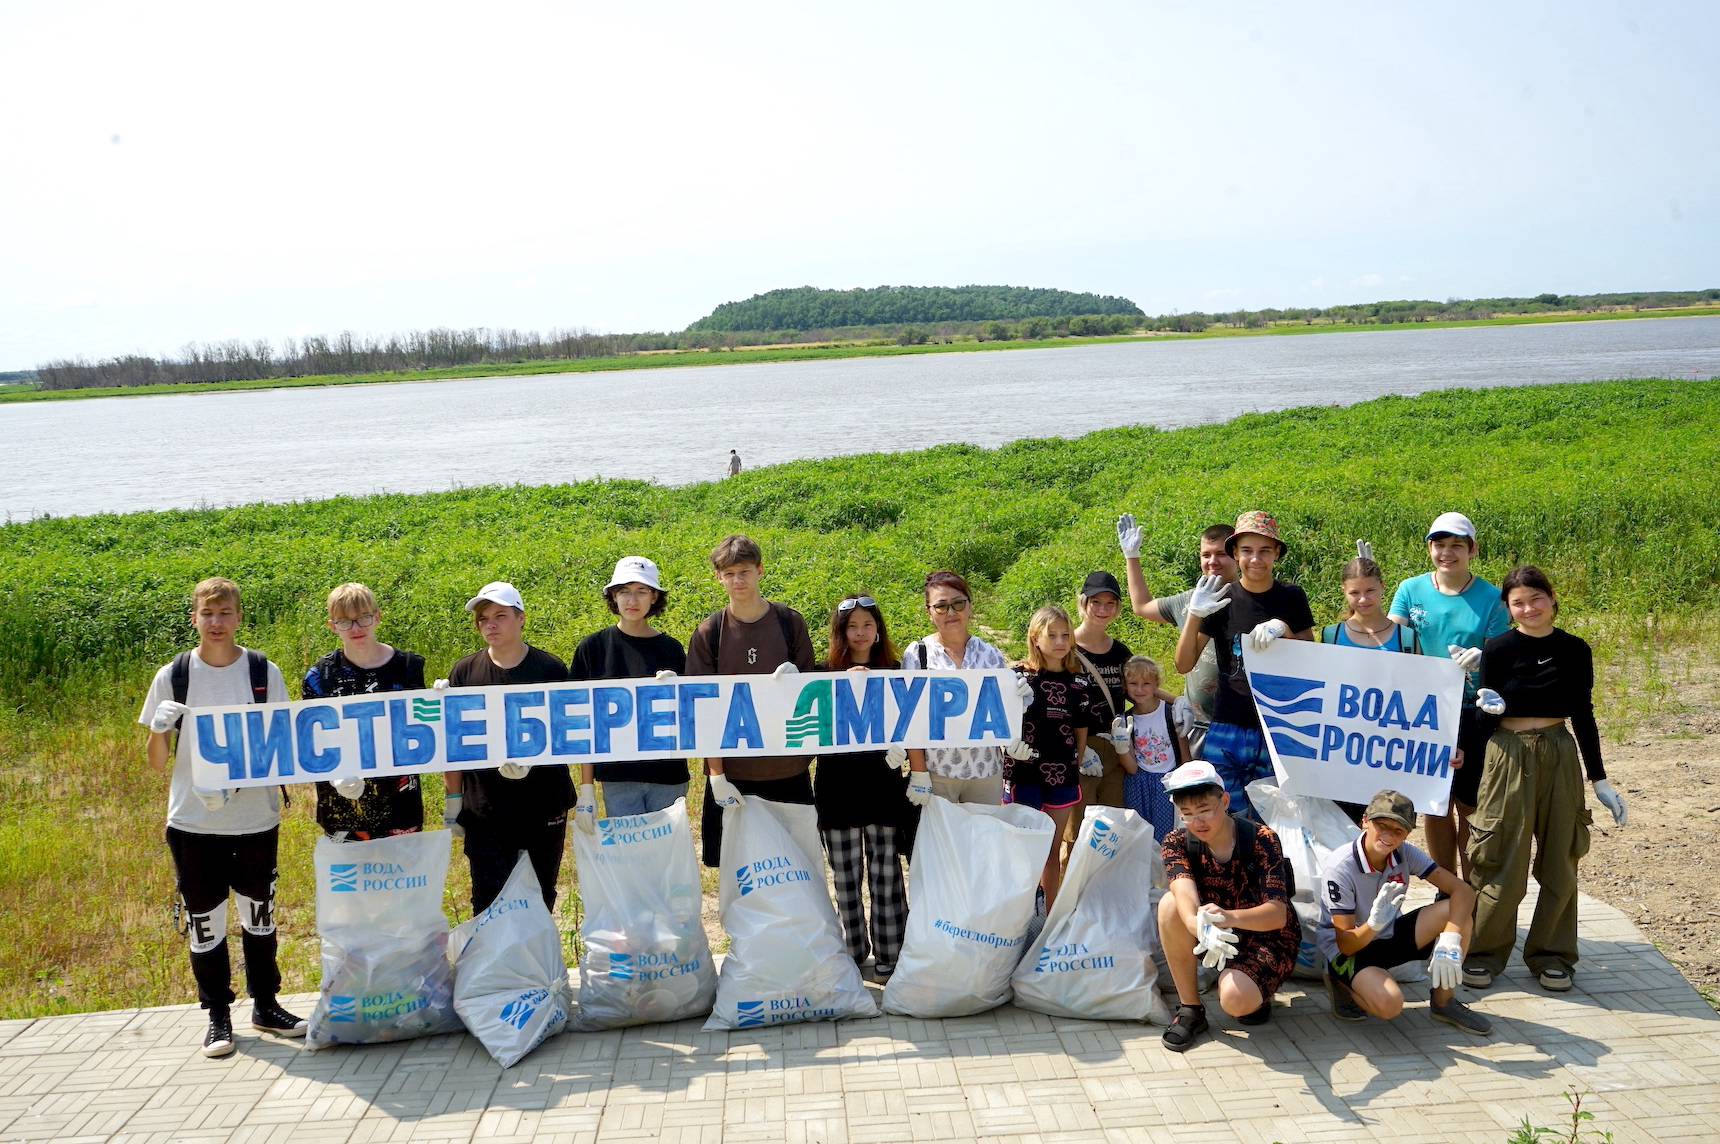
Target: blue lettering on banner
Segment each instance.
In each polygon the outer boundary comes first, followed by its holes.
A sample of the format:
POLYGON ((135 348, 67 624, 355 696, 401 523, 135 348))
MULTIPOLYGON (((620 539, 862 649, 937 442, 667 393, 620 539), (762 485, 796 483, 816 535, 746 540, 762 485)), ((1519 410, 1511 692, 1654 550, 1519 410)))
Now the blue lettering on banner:
POLYGON ((277 710, 269 713, 266 729, 263 711, 246 712, 246 728, 249 750, 249 778, 262 778, 274 773, 286 776, 294 774, 293 751, 293 731, 288 710, 277 710))
POLYGON ((390 699, 388 703, 391 753, 394 766, 406 768, 426 766, 434 758, 436 751, 436 735, 432 727, 411 722, 408 717, 407 702, 402 699, 390 699))
POLYGON ((679 750, 692 752, 697 750, 696 717, 696 701, 718 698, 720 691, 718 685, 711 683, 679 683, 676 688, 676 696, 679 719, 680 741, 679 750))
POLYGON ((1007 742, 1010 738, 1008 719, 1004 706, 1000 687, 996 678, 988 676, 981 681, 973 718, 969 728, 969 739, 976 742, 983 741, 987 738, 1007 742))
POLYGON ((965 681, 958 678, 940 678, 932 680, 928 712, 929 733, 934 738, 941 739, 945 737, 947 724, 949 720, 965 713, 968 707, 968 689, 965 681))
MULTIPOLYGON (((378 700, 344 703, 340 710, 341 716, 355 724, 358 733, 360 766, 364 771, 374 769, 376 765, 376 748, 374 720, 386 715, 386 705, 378 700)), ((306 752, 303 739, 300 740, 301 767, 306 770, 316 769, 305 757, 306 752)))
POLYGON ((634 705, 633 692, 626 688, 605 686, 592 689, 593 748, 597 754, 608 754, 612 749, 612 732, 624 728, 632 721, 634 705))
POLYGON ((674 709, 657 710, 656 705, 665 701, 673 702, 676 688, 671 684, 652 684, 638 687, 635 692, 635 704, 637 712, 636 746, 641 751, 672 751, 676 749, 675 728, 677 715, 674 709))
POLYGON ((444 725, 446 737, 446 756, 449 762, 483 762, 489 759, 488 748, 481 742, 467 742, 472 738, 483 734, 486 726, 482 721, 469 718, 469 714, 485 711, 485 695, 448 692, 444 698, 444 725))
POLYGON ((207 714, 196 715, 197 739, 199 753, 206 762, 227 767, 229 780, 245 779, 245 756, 243 720, 240 714, 229 712, 220 717, 225 741, 218 741, 214 733, 215 717, 207 714))
POLYGON ((589 713, 573 711, 573 707, 586 706, 589 702, 589 690, 585 688, 564 688, 550 691, 548 695, 550 751, 553 756, 590 754, 591 746, 589 739, 575 738, 575 732, 589 731, 591 723, 589 713))
POLYGON ((853 743, 884 743, 885 686, 883 679, 867 678, 864 683, 862 700, 856 703, 852 681, 846 677, 836 681, 834 728, 835 742, 838 746, 853 743))
MULTIPOLYGON (((334 771, 339 765, 343 752, 337 747, 319 748, 315 740, 315 730, 333 730, 339 727, 341 720, 331 706, 316 706, 302 709, 298 714, 295 723, 298 764, 301 771, 318 774, 334 771)), ((374 751, 364 766, 374 767, 374 751)), ((373 706, 379 714, 382 706, 379 702, 363 706, 373 706)), ((366 723, 361 725, 367 733, 370 726, 366 723)))
POLYGON ((760 723, 755 707, 750 683, 739 682, 734 684, 718 753, 742 746, 758 749, 764 747, 764 740, 760 723))
POLYGON ((897 710, 897 719, 890 736, 890 742, 899 742, 904 739, 927 683, 923 675, 909 678, 893 677, 888 681, 897 710))
POLYGON ((526 715, 524 709, 545 705, 544 691, 511 692, 504 696, 504 754, 507 759, 533 758, 543 754, 547 747, 547 729, 543 721, 526 715))

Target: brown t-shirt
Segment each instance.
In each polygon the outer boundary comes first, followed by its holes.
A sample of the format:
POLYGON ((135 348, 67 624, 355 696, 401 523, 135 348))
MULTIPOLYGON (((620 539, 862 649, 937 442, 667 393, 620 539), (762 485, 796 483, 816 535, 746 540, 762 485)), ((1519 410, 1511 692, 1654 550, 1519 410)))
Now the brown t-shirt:
MULTIPOLYGON (((802 672, 816 669, 808 627, 800 613, 784 605, 768 601, 769 611, 754 623, 741 623, 724 608, 701 622, 688 645, 686 675, 725 675, 770 674, 783 664, 793 662, 802 672)), ((787 778, 808 772, 813 756, 724 758, 724 774, 733 779, 768 780, 787 778)))

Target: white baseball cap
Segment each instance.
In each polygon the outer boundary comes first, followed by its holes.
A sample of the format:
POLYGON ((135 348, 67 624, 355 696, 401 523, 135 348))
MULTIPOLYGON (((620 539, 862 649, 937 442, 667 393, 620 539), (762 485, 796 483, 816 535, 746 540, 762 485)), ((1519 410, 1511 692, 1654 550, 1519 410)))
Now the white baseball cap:
POLYGON ((523 612, 523 602, 519 592, 511 583, 499 581, 486 584, 479 593, 466 603, 465 610, 472 613, 482 602, 491 602, 517 609, 523 612))
POLYGON ((1189 789, 1207 786, 1213 786, 1223 789, 1225 784, 1211 762, 1197 760, 1183 764, 1164 776, 1162 783, 1163 788, 1167 794, 1189 789))
POLYGON ((1438 534, 1447 534, 1472 540, 1476 538, 1475 524, 1465 515, 1457 512, 1446 512, 1438 516, 1429 528, 1426 539, 1430 541, 1438 534))
POLYGON ((662 591, 658 566, 649 559, 638 556, 625 556, 616 563, 612 576, 605 590, 631 583, 639 583, 658 591, 662 591))

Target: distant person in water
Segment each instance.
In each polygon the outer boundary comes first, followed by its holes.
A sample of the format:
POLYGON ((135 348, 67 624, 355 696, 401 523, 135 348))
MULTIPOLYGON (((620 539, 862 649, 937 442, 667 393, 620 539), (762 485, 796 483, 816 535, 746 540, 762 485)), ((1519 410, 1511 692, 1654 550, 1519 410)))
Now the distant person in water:
POLYGON ((739 475, 742 469, 742 462, 736 450, 731 449, 728 464, 728 476, 732 478, 739 475))

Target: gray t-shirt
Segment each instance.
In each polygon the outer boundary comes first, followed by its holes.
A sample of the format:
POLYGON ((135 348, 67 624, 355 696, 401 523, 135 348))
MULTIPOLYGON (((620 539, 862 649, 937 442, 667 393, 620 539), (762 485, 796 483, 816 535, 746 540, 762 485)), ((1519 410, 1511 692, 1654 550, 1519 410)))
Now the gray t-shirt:
MULTIPOLYGON (((1363 840, 1359 837, 1349 846, 1332 853, 1322 869, 1320 894, 1321 914, 1317 930, 1317 945, 1329 962, 1340 957, 1332 920, 1333 914, 1345 914, 1364 921, 1382 885, 1389 880, 1407 883, 1409 875, 1425 879, 1437 866, 1426 853, 1406 841, 1390 856, 1384 869, 1375 872, 1369 867, 1363 849, 1363 840)), ((1388 939, 1394 934, 1396 922, 1395 918, 1375 940, 1388 939)))
MULTIPOLYGON (((1202 652, 1193 671, 1185 677, 1185 694, 1194 710, 1197 724, 1202 725, 1210 724, 1218 686, 1219 675, 1214 642, 1209 640, 1202 652)), ((1157 599, 1160 611, 1180 633, 1186 620, 1188 603, 1194 593, 1191 589, 1178 594, 1157 599)))

